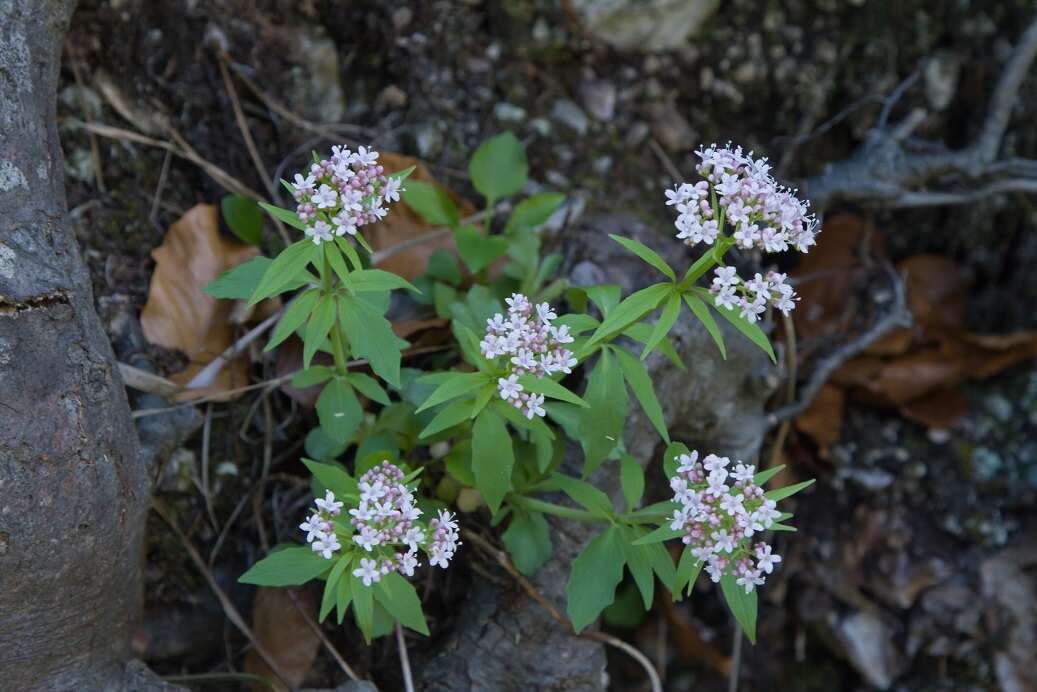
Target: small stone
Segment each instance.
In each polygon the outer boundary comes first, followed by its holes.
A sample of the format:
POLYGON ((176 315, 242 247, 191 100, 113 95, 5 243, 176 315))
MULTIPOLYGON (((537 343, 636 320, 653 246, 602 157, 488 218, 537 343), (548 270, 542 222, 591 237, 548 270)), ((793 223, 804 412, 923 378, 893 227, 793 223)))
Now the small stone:
POLYGON ((483 499, 479 491, 472 488, 462 488, 459 492, 456 499, 456 505, 459 511, 463 513, 470 513, 475 511, 481 507, 484 503, 483 499))
POLYGON ((852 469, 846 473, 848 478, 857 484, 871 491, 876 492, 884 489, 890 486, 894 482, 894 477, 889 473, 881 469, 852 469))
POLYGON ((869 684, 881 690, 889 689, 903 668, 903 660, 893 642, 893 632, 877 614, 869 612, 859 612, 852 614, 841 621, 836 629, 850 662, 869 684))
POLYGON ((429 160, 435 157, 442 151, 443 141, 442 135, 438 129, 434 125, 428 123, 418 125, 408 134, 407 138, 411 146, 419 158, 429 160))
POLYGON ((588 118, 581 108, 575 103, 567 99, 562 99, 555 102, 552 108, 551 117, 556 121, 582 136, 586 134, 589 126, 588 118))
POLYGON ((624 140, 625 147, 632 148, 641 144, 649 134, 650 130, 649 125, 643 121, 636 121, 629 129, 624 140))
POLYGON ((525 109, 519 106, 506 102, 498 102, 494 107, 494 116, 499 121, 509 123, 515 123, 523 121, 526 117, 527 113, 525 109))
POLYGON ((397 32, 401 31, 409 25, 413 18, 413 10, 409 7, 404 6, 397 9, 392 13, 391 19, 394 27, 397 32))
POLYGON ((996 394, 987 397, 984 401, 984 407, 1000 422, 1005 423, 1009 421, 1013 418, 1014 412, 1012 403, 1006 397, 996 394))
POLYGON ((615 84, 606 80, 595 80, 582 83, 580 91, 584 107, 597 121, 608 122, 614 117, 617 93, 615 84))
POLYGON ((593 36, 621 50, 654 51, 664 51, 676 48, 685 43, 690 36, 696 33, 718 8, 720 0, 573 0, 572 7, 580 16, 587 31, 593 36))
POLYGON ((668 103, 657 109, 652 122, 652 133, 666 151, 675 154, 692 148, 698 143, 698 135, 691 127, 687 120, 677 111, 673 103, 668 103))
POLYGON ((606 175, 612 166, 613 160, 611 156, 605 155, 595 159, 592 165, 594 172, 598 175, 602 176, 606 175))
POLYGON ((376 107, 385 110, 399 109, 405 107, 408 101, 408 97, 406 93, 396 85, 389 85, 381 91, 376 99, 376 107))
POLYGON ((926 99, 932 109, 939 111, 945 110, 953 99, 957 89, 961 71, 961 61, 955 56, 948 53, 942 53, 930 60, 926 66, 923 74, 926 99))
POLYGON ((547 119, 538 117, 531 120, 529 125, 533 130, 535 132, 542 137, 549 137, 552 131, 552 127, 550 123, 547 119))

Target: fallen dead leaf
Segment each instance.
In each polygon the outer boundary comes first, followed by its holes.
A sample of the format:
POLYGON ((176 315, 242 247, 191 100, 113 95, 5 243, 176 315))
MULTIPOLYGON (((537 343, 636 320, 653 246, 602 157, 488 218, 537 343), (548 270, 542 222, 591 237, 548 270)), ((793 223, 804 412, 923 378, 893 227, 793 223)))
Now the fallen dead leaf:
MULTIPOLYGON (((318 604, 312 590, 304 588, 283 588, 259 587, 255 598, 252 621, 253 632, 258 641, 274 659, 288 678, 293 690, 297 689, 305 679, 315 661, 321 641, 306 619, 316 620, 318 604), (293 601, 293 594, 299 607, 293 601)), ((246 655, 244 666, 246 672, 264 677, 272 681, 278 690, 288 690, 254 649, 246 655)), ((269 692, 267 687, 259 685, 249 685, 256 692, 269 692)))
MULTIPOLYGON (((840 440, 842 429, 844 397, 843 390, 833 384, 826 384, 821 389, 809 408, 795 420, 795 426, 798 430, 811 438, 817 446, 819 456, 825 460, 828 456, 830 447, 840 440)), ((773 487, 779 487, 779 483, 773 487)))
MULTIPOLYGON (((429 232, 433 228, 405 204, 401 202, 391 205, 389 215, 380 222, 364 227, 363 233, 375 250, 383 250, 429 232)), ((429 258, 436 250, 443 249, 454 251, 454 243, 452 237, 448 235, 436 240, 420 244, 402 251, 383 261, 377 266, 412 280, 424 273, 429 258)), ((387 172, 393 172, 406 169, 412 165, 417 166, 409 178, 431 183, 447 192, 460 209, 462 218, 469 216, 475 212, 475 208, 468 202, 438 182, 418 159, 394 153, 382 153, 379 160, 387 172)))
MULTIPOLYGON (((216 206, 199 203, 169 228, 162 244, 151 252, 156 265, 149 288, 148 298, 141 315, 141 323, 145 336, 150 343, 186 353, 190 366, 169 378, 183 386, 201 369, 231 345, 235 335, 231 317, 235 307, 235 301, 217 300, 202 289, 222 272, 257 256, 258 249, 220 235, 216 206)), ((241 357, 223 368, 211 386, 185 392, 180 399, 214 395, 247 384, 247 364, 241 357)))

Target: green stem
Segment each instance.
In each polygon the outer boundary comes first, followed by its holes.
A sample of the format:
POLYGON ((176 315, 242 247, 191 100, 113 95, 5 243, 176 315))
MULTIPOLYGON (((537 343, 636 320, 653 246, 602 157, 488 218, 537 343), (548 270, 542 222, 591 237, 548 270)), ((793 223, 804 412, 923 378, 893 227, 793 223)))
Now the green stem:
POLYGON ((553 515, 573 520, 594 523, 611 523, 610 519, 592 513, 587 511, 568 507, 526 496, 513 494, 508 497, 510 502, 525 509, 553 515))
MULTIPOLYGON (((336 372, 340 375, 345 375, 348 371, 348 362, 346 358, 340 325, 340 318, 336 311, 335 319, 331 329, 330 336, 336 372)), ((326 250, 323 259, 322 282, 321 289, 322 295, 330 295, 334 288, 334 276, 326 250)))

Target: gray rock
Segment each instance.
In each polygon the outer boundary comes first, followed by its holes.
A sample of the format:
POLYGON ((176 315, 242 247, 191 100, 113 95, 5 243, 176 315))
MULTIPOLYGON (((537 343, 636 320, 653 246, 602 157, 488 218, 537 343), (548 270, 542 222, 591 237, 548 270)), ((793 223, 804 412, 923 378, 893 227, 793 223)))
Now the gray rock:
POLYGON ((884 690, 889 689, 898 675, 903 671, 905 662, 893 642, 893 633, 883 620, 875 613, 864 611, 851 614, 840 622, 835 630, 851 664, 871 686, 884 690))
POLYGON ((341 120, 345 113, 345 97, 339 78, 339 63, 336 45, 319 26, 299 25, 290 44, 294 47, 292 62, 297 65, 292 71, 292 81, 285 101, 292 104, 310 119, 322 122, 335 122, 341 120))
POLYGON ((424 123, 415 126, 405 137, 408 145, 416 154, 420 158, 427 160, 435 158, 442 151, 443 143, 443 136, 439 129, 431 123, 424 123))
POLYGON ((719 0, 574 0, 573 7, 581 17, 585 28, 593 36, 619 49, 628 50, 664 51, 678 47, 701 28, 705 21, 710 18, 719 6, 719 0))
POLYGON ((699 136, 692 128, 685 117, 678 112, 674 104, 670 102, 658 105, 654 110, 651 127, 653 135, 667 152, 674 154, 693 148, 698 142, 699 136))
POLYGON ((494 116, 498 121, 508 123, 515 123, 523 121, 526 117, 527 111, 523 108, 514 104, 506 102, 498 102, 494 107, 494 116))
POLYGON ((582 83, 580 90, 581 99, 586 110, 598 121, 607 122, 613 118, 615 111, 617 93, 615 84, 606 80, 593 80, 582 83))
POLYGON ((924 70, 923 75, 926 99, 929 104, 934 110, 941 111, 947 108, 956 93, 961 71, 961 61, 957 57, 947 53, 942 53, 929 61, 924 70))
POLYGON ((575 103, 570 100, 562 99, 555 102, 551 111, 551 118, 580 135, 585 135, 589 126, 589 121, 583 110, 575 103))

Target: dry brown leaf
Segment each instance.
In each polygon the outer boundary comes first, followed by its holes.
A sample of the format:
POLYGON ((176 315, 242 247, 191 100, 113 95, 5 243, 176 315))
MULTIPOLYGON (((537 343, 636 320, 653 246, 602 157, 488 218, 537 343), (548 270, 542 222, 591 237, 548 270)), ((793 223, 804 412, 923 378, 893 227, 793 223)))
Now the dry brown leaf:
POLYGON ((841 214, 826 219, 823 231, 818 236, 818 245, 801 258, 792 276, 797 282, 796 289, 801 298, 800 307, 793 313, 798 341, 807 348, 824 337, 844 334, 856 315, 857 309, 853 288, 857 279, 860 252, 865 248, 873 255, 882 255, 881 236, 868 233, 865 224, 856 216, 841 214))
MULTIPOLYGON (((141 315, 141 323, 145 336, 150 343, 186 353, 190 364, 185 370, 169 378, 183 386, 201 369, 230 346, 234 338, 234 327, 229 320, 235 305, 234 301, 216 300, 202 289, 222 272, 257 256, 259 250, 220 235, 216 206, 201 203, 191 209, 169 229, 162 244, 151 252, 156 265, 149 288, 148 298, 141 315)), ((218 394, 247 383, 247 363, 240 357, 223 368, 212 385, 206 388, 190 390, 189 398, 218 394)))
POLYGON ((817 446, 819 455, 823 459, 827 458, 831 445, 839 441, 842 430, 844 398, 843 390, 833 384, 826 384, 819 390, 818 394, 807 410, 795 420, 796 428, 811 438, 817 446))
POLYGON ((931 428, 948 428, 954 425, 967 411, 967 403, 964 396, 957 388, 945 387, 933 391, 924 396, 906 403, 899 408, 900 413, 906 418, 931 428))
POLYGON ((971 282, 963 268, 947 258, 938 255, 924 254, 906 259, 897 266, 898 272, 904 277, 907 302, 916 324, 926 329, 937 327, 955 330, 964 329, 967 298, 971 282))
MULTIPOLYGON (((257 592, 253 607, 252 625, 253 633, 258 641, 276 662, 292 684, 292 689, 297 689, 305 679, 315 661, 320 645, 320 639, 307 620, 315 621, 318 614, 317 600, 312 589, 260 587, 257 592)), ((287 690, 256 650, 250 650, 246 656, 244 668, 248 673, 265 677, 273 681, 278 690, 287 690)), ((249 685, 255 692, 268 692, 268 688, 258 685, 249 685)))
MULTIPOLYGON (((423 235, 433 228, 403 202, 391 205, 389 215, 380 222, 364 227, 363 233, 375 250, 383 250, 402 242, 423 235)), ((402 251, 383 261, 377 266, 412 280, 424 273, 429 257, 438 249, 454 250, 453 238, 448 235, 434 241, 420 244, 402 251)), ((475 207, 438 182, 418 159, 393 153, 382 153, 379 161, 387 171, 392 172, 406 169, 412 165, 417 166, 409 178, 431 183, 446 191, 458 206, 463 218, 475 213, 475 207)))

